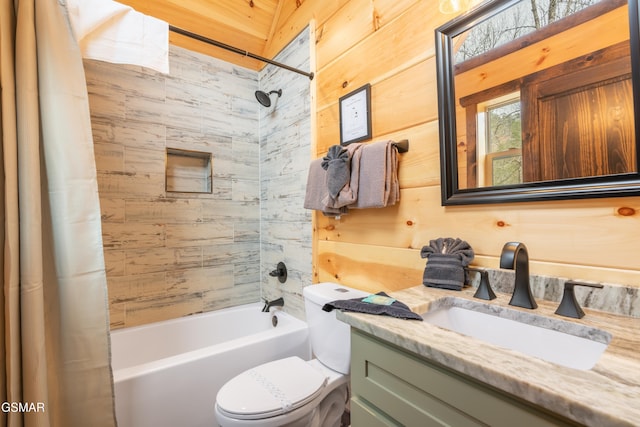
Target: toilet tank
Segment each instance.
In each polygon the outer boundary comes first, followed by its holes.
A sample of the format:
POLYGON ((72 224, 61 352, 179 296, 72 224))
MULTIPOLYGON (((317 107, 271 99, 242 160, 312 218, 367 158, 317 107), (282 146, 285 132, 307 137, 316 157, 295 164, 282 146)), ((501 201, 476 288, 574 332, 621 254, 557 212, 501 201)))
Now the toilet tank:
POLYGON ((350 326, 336 319, 336 310, 327 313, 321 309, 326 303, 337 300, 363 298, 371 294, 370 293, 350 288, 336 283, 326 282, 307 286, 303 290, 306 314, 312 350, 315 357, 324 365, 343 374, 349 374, 350 354, 350 326))

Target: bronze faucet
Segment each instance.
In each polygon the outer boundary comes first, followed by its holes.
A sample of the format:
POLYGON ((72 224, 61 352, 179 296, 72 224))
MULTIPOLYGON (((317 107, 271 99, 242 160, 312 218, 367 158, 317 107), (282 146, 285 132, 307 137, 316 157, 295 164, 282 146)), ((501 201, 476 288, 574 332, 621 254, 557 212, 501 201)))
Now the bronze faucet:
POLYGON ((508 242, 503 247, 500 259, 500 268, 515 270, 515 282, 512 297, 508 304, 530 309, 537 309, 537 304, 532 294, 530 285, 528 252, 526 247, 523 243, 517 242, 508 242))

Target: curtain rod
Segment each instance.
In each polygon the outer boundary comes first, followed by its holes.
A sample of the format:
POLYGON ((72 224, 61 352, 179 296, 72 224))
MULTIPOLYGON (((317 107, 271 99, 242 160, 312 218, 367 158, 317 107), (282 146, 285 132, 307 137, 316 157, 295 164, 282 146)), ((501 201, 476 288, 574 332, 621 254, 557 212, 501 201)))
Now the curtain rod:
POLYGON ((174 32, 215 46, 234 52, 238 54, 252 58, 273 65, 277 66, 302 75, 306 76, 311 80, 315 77, 313 72, 309 73, 270 59, 253 54, 249 52, 229 45, 200 35, 171 25, 169 25, 169 29, 174 32))

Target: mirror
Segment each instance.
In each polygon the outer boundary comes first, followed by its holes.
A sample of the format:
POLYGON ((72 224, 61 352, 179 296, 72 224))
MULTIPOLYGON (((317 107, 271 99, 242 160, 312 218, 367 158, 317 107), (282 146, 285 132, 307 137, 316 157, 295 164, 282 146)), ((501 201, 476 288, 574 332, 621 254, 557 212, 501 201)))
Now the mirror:
POLYGON ((638 164, 638 124, 640 120, 640 38, 637 0, 492 0, 485 3, 436 29, 436 43, 442 187, 442 205, 452 205, 559 199, 640 195, 640 170, 638 164))

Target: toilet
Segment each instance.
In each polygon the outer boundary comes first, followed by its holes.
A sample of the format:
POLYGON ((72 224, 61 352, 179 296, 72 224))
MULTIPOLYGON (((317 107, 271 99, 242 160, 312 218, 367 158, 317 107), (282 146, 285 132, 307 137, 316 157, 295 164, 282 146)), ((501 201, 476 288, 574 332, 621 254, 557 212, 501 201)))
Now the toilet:
POLYGON ((365 298, 369 293, 332 283, 327 282, 314 285, 306 286, 303 290, 306 314, 312 351, 315 358, 309 361, 294 356, 259 365, 236 376, 223 385, 216 396, 215 413, 219 425, 223 427, 238 426, 283 427, 339 427, 349 397, 350 333, 348 325, 336 319, 335 311, 326 312, 321 309, 326 303, 342 299, 365 298))

